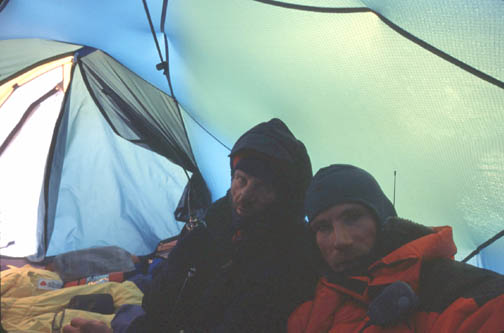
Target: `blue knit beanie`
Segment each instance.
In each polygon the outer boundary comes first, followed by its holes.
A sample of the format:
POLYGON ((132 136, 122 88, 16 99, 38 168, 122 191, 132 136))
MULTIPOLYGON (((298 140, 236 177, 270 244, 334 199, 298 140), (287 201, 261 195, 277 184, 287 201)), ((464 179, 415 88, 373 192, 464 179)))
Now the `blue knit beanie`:
POLYGON ((369 208, 376 215, 379 230, 384 225, 389 217, 396 217, 397 214, 393 205, 383 192, 374 177, 366 171, 352 165, 334 164, 319 170, 313 178, 308 188, 305 200, 305 212, 310 222, 319 214, 325 210, 335 205, 345 203, 359 203, 369 208))

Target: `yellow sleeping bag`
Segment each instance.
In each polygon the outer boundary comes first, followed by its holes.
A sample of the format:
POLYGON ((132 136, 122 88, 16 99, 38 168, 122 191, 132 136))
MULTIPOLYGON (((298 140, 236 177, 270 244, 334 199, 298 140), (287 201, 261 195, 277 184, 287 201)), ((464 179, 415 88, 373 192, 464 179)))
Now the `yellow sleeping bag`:
POLYGON ((105 293, 110 294, 114 301, 114 306, 116 310, 123 304, 141 304, 143 295, 133 282, 127 281, 121 283, 109 282, 98 284, 77 286, 66 288, 60 288, 64 284, 56 273, 41 269, 34 268, 28 264, 20 268, 13 267, 1 272, 1 321, 3 328, 9 332, 53 332, 53 328, 60 328, 70 323, 71 319, 78 317, 103 321, 109 326, 114 314, 106 315, 80 310, 66 309, 72 296, 105 293))

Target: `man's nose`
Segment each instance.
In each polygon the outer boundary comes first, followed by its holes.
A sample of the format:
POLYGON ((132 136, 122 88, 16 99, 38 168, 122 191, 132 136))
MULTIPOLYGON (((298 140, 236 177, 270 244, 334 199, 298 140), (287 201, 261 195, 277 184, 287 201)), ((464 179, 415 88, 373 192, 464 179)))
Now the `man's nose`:
POLYGON ((348 232, 343 229, 334 228, 332 238, 332 242, 334 247, 338 249, 342 249, 347 247, 351 245, 352 243, 352 239, 348 232))
POLYGON ((249 202, 254 201, 255 196, 254 198, 255 193, 254 188, 252 185, 247 184, 242 190, 241 197, 242 201, 245 202, 249 202))

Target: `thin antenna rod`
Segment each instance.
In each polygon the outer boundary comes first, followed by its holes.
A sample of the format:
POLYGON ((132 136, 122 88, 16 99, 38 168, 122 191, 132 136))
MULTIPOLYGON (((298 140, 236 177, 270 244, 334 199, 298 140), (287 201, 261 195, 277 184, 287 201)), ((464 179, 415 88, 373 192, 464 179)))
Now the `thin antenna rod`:
POLYGON ((395 208, 395 204, 396 190, 396 176, 397 172, 398 171, 394 170, 394 180, 393 195, 393 205, 395 208))

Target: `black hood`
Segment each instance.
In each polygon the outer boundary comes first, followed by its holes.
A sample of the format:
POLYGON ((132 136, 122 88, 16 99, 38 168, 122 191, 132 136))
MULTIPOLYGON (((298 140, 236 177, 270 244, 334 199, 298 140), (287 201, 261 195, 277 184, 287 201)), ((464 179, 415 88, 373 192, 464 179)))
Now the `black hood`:
POLYGON ((305 192, 308 186, 312 176, 312 171, 311 162, 304 144, 295 137, 286 125, 281 120, 274 118, 267 122, 260 123, 249 130, 240 137, 233 147, 230 156, 231 169, 233 170, 232 160, 235 156, 248 151, 256 152, 264 155, 278 162, 282 165, 282 177, 284 178, 282 182, 286 187, 283 192, 287 196, 283 199, 298 217, 303 217, 303 205, 305 192))

